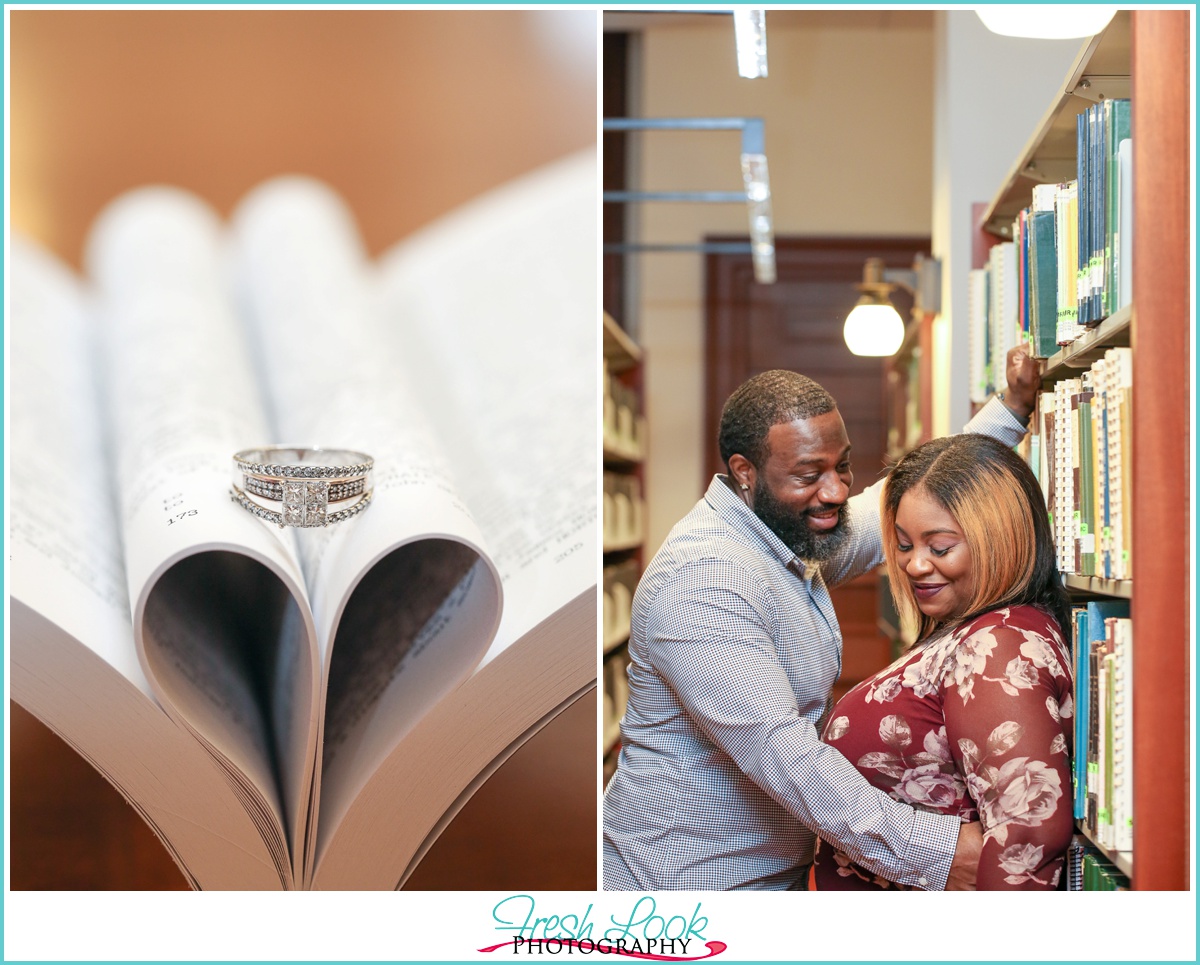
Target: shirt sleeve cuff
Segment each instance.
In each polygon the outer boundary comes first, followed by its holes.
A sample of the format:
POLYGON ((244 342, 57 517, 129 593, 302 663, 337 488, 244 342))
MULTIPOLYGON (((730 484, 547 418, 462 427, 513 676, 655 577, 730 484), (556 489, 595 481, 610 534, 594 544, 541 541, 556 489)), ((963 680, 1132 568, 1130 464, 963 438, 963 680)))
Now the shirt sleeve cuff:
POLYGON ((1029 430, 1000 399, 994 397, 964 426, 964 431, 988 435, 1011 447, 1020 443, 1029 430))
POLYGON ((958 816, 915 811, 906 866, 911 869, 899 883, 930 891, 941 891, 945 889, 956 849, 961 820, 958 816))

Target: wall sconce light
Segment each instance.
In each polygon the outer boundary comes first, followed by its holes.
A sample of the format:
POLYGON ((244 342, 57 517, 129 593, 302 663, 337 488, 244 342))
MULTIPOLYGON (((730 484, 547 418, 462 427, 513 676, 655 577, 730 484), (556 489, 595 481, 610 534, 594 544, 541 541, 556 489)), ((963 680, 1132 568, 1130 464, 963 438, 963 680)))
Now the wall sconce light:
POLYGON ((739 76, 751 79, 768 76, 765 17, 765 10, 752 8, 735 7, 732 12, 734 23, 739 76))
POLYGON ((880 258, 868 258, 864 265, 863 280, 857 287, 862 295, 847 317, 844 327, 844 339, 851 352, 860 356, 891 356, 897 352, 904 340, 905 326, 899 314, 890 301, 890 293, 898 286, 914 294, 913 315, 940 312, 940 261, 917 254, 912 269, 887 269, 880 258))
POLYGON ((995 5, 976 8, 976 13, 987 28, 998 35, 1037 39, 1065 39, 1089 37, 1101 32, 1114 17, 1117 7, 1082 4, 1078 5, 1057 5, 1025 4, 1021 5, 995 5))

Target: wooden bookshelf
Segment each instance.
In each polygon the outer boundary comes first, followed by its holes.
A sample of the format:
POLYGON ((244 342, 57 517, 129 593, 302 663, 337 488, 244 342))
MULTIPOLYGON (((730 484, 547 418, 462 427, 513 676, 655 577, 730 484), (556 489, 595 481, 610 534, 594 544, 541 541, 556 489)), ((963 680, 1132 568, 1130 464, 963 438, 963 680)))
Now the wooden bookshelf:
POLYGON ((1129 98, 1131 90, 1130 59, 1130 10, 1119 11, 1106 30, 1090 39, 1078 55, 1055 100, 1051 103, 1007 174, 1002 185, 985 211, 981 226, 992 234, 1011 241, 1013 220, 1018 212, 1029 204, 1033 188, 1036 184, 1067 181, 1075 177, 1076 153, 1075 117, 1090 105, 1106 98, 1129 98))
POLYGON ((1133 593, 1133 581, 1108 579, 1100 577, 1069 574, 1063 577, 1064 584, 1069 591, 1083 595, 1090 595, 1128 599, 1132 599, 1133 593))
POLYGON ((1107 29, 1084 45, 1062 87, 981 218, 979 229, 1007 238, 1016 212, 1030 203, 1033 184, 1075 177, 1075 115, 1102 97, 1133 96, 1133 303, 1045 362, 1045 383, 1075 376, 1115 345, 1133 348, 1132 497, 1132 553, 1136 568, 1133 581, 1069 575, 1063 581, 1072 594, 1130 599, 1133 624, 1133 777, 1134 846, 1132 854, 1102 849, 1138 890, 1186 890, 1189 886, 1190 823, 1189 572, 1188 534, 1192 527, 1187 441, 1189 434, 1190 239, 1188 217, 1191 207, 1189 155, 1190 90, 1189 11, 1136 10, 1119 12, 1107 29))
POLYGON ((884 369, 887 429, 886 458, 890 464, 895 464, 909 450, 931 438, 933 417, 933 314, 914 314, 906 326, 904 339, 896 353, 885 360, 884 369))
POLYGON ((619 540, 605 543, 603 550, 606 555, 616 555, 638 549, 642 546, 642 538, 638 536, 625 540, 619 540))
MULTIPOLYGON (((635 403, 637 411, 633 422, 634 436, 632 440, 612 431, 611 424, 603 435, 603 461, 607 493, 610 479, 617 483, 634 484, 639 492, 644 476, 645 423, 641 413, 643 355, 641 349, 606 311, 602 319, 603 352, 607 379, 606 396, 617 394, 635 403)), ((605 711, 600 743, 605 782, 615 769, 620 743, 619 721, 624 712, 629 633, 627 621, 610 631, 607 610, 602 636, 604 697, 605 711)), ((605 578, 605 607, 612 606, 612 587, 620 581, 631 595, 641 571, 644 523, 639 521, 633 533, 612 533, 608 525, 603 546, 605 578)), ((640 509, 636 515, 645 516, 640 509)))

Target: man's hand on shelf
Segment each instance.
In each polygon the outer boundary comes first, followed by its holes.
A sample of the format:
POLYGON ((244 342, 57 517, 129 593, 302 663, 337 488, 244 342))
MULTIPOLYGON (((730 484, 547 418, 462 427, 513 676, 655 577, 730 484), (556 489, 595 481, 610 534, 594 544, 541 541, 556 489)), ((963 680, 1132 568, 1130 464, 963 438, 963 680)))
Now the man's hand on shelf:
POLYGON ((1040 363, 1030 356, 1028 344, 1021 344, 1009 350, 1006 362, 1007 391, 1001 396, 1003 402, 1023 424, 1027 424, 1036 405, 1037 394, 1041 384, 1040 371, 1040 363))

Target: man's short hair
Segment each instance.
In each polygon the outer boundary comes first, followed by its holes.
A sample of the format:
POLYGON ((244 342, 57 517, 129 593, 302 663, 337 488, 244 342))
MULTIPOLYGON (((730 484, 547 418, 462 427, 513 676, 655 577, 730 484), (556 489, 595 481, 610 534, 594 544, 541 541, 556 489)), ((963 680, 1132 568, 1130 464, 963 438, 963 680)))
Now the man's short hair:
POLYGON ((721 457, 728 471, 730 456, 740 453, 758 468, 770 454, 767 437, 772 426, 825 414, 836 409, 836 401, 821 385, 806 376, 787 370, 769 370, 747 380, 732 393, 726 402, 721 417, 718 440, 721 457))

